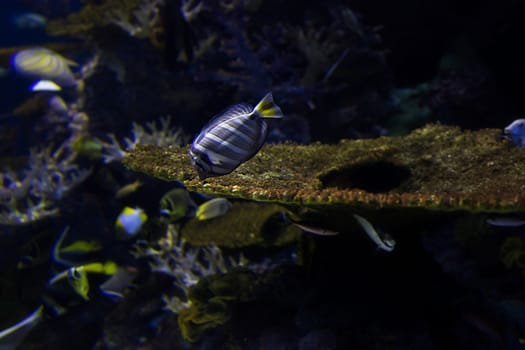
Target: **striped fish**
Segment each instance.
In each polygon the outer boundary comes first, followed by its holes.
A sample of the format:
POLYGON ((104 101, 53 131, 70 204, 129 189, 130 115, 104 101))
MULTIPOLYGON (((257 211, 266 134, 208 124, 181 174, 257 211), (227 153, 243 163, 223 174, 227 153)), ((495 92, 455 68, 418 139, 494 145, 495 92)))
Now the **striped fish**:
POLYGON ((76 63, 69 60, 57 53, 48 49, 39 47, 22 50, 15 54, 12 59, 12 64, 16 71, 23 75, 40 80, 50 80, 63 87, 67 87, 76 85, 75 77, 69 67, 71 65, 76 65, 76 63))
POLYGON ((254 108, 248 104, 238 104, 230 107, 210 121, 194 139, 189 151, 191 162, 198 172, 200 179, 208 177, 225 175, 231 172, 240 165, 255 155, 265 142, 269 128, 263 118, 282 118, 283 115, 280 108, 274 103, 272 94, 268 93, 254 108))

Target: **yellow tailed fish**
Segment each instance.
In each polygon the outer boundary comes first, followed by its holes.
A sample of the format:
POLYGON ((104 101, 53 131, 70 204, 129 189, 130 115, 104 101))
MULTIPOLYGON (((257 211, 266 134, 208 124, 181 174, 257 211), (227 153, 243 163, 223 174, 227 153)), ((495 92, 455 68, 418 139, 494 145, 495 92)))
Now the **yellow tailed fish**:
POLYGON ((143 225, 147 220, 147 215, 141 208, 137 208, 125 207, 120 214, 117 219, 115 225, 117 229, 126 234, 127 238, 135 236, 139 232, 143 225))
POLYGON ((206 220, 214 218, 225 214, 232 206, 231 202, 224 198, 215 198, 200 205, 197 210, 195 216, 199 220, 206 220))
POLYGON ((89 281, 87 277, 87 273, 95 273, 109 275, 117 274, 118 266, 114 261, 108 261, 103 263, 99 262, 88 263, 80 266, 72 267, 56 275, 48 281, 48 285, 54 284, 61 280, 66 279, 75 291, 85 300, 89 300, 89 281))
POLYGON ((220 176, 230 173, 243 163, 253 157, 263 145, 266 140, 268 132, 268 126, 264 119, 283 118, 281 110, 274 102, 272 94, 268 93, 255 107, 243 103, 232 106, 222 113, 210 120, 192 142, 189 152, 191 165, 197 170, 200 180, 213 176, 220 176))
POLYGON ((354 217, 365 231, 369 237, 378 247, 378 248, 387 252, 391 252, 395 247, 396 243, 394 239, 388 235, 384 234, 380 235, 374 228, 370 222, 364 218, 356 214, 353 214, 354 217))

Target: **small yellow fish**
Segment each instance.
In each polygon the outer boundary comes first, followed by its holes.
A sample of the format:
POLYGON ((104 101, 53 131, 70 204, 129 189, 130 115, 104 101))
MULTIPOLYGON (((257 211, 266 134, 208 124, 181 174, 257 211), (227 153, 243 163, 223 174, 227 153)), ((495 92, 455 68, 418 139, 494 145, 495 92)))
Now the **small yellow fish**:
POLYGON ((95 159, 99 157, 102 153, 103 147, 97 139, 86 137, 76 137, 71 143, 71 147, 74 151, 91 159, 95 159))
POLYGON ((68 266, 76 265, 72 262, 63 258, 61 254, 87 254, 95 252, 102 250, 102 246, 99 242, 95 241, 84 241, 82 240, 76 241, 65 247, 61 247, 69 230, 69 227, 66 227, 56 242, 53 248, 52 253, 53 260, 58 263, 68 266))
POLYGON ((112 275, 118 272, 118 266, 115 262, 111 261, 107 261, 103 263, 97 262, 89 263, 81 266, 84 271, 91 273, 96 273, 108 275, 112 275))
POLYGON ((115 225, 117 229, 125 233, 129 237, 135 236, 141 229, 143 225, 147 220, 147 214, 141 208, 137 208, 125 207, 120 214, 117 219, 115 225))
POLYGON ((89 291, 89 283, 86 270, 81 266, 79 267, 73 267, 68 270, 67 279, 69 283, 78 294, 85 300, 90 300, 88 295, 89 291))
POLYGON ((123 186, 115 193, 115 198, 119 199, 127 196, 134 192, 143 185, 143 181, 137 180, 133 182, 123 186))
POLYGON ((48 285, 54 284, 61 280, 66 279, 75 291, 78 294, 85 300, 89 300, 89 288, 90 290, 89 281, 87 275, 89 273, 93 273, 109 275, 113 275, 117 273, 119 269, 118 265, 112 261, 107 261, 103 263, 99 262, 95 262, 73 267, 59 273, 48 281, 48 285))
POLYGON ((195 215, 198 220, 206 220, 214 218, 225 214, 232 206, 231 202, 224 198, 215 198, 200 205, 197 210, 195 215))
POLYGON ((102 247, 100 243, 96 241, 84 241, 80 240, 73 243, 65 247, 59 249, 60 254, 61 253, 89 253, 99 251, 103 248, 102 247))
POLYGON ((196 206, 189 194, 187 190, 183 188, 175 188, 166 193, 161 199, 159 203, 160 215, 167 221, 171 223, 175 222, 189 216, 192 216, 195 210, 196 206))

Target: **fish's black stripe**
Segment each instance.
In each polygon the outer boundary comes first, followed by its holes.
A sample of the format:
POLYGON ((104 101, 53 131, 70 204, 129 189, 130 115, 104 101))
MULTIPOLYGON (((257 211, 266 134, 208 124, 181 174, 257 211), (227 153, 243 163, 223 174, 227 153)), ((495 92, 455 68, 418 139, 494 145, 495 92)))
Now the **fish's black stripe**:
POLYGON ((232 145, 232 150, 235 150, 237 154, 242 154, 246 153, 246 150, 251 148, 252 143, 253 145, 254 139, 251 137, 249 137, 250 140, 250 142, 246 142, 245 138, 247 138, 248 136, 239 136, 243 133, 239 131, 235 133, 232 133, 226 130, 219 130, 219 133, 211 133, 219 138, 223 142, 221 144, 232 145))
MULTIPOLYGON (((223 140, 212 134, 210 134, 209 136, 208 134, 208 139, 214 141, 216 146, 212 149, 216 152, 220 152, 224 154, 226 156, 225 152, 229 152, 233 153, 232 155, 227 157, 234 158, 238 158, 243 156, 246 152, 244 149, 236 147, 233 143, 229 142, 230 141, 223 140)), ((206 148, 210 149, 210 147, 206 148)))

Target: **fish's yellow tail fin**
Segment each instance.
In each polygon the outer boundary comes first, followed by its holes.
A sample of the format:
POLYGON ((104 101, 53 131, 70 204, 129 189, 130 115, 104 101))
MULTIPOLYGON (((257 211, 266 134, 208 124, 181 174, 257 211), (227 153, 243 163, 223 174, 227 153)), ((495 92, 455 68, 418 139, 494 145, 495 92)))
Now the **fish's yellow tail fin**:
POLYGON ((275 103, 273 99, 272 92, 266 94, 262 100, 254 107, 254 112, 264 118, 272 118, 279 119, 284 117, 282 112, 280 108, 275 103))

